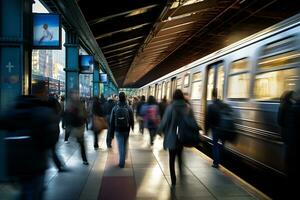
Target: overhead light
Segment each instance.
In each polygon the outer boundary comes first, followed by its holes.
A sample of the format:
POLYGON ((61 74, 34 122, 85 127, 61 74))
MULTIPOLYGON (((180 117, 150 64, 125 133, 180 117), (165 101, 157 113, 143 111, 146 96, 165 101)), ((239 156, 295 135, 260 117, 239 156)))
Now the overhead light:
POLYGON ((184 7, 186 5, 194 4, 195 3, 202 2, 205 0, 188 0, 183 3, 184 7))
POLYGON ((173 3, 170 8, 173 9, 178 7, 182 5, 183 6, 184 6, 197 3, 205 1, 203 0, 187 0, 184 2, 183 3, 179 0, 178 0, 174 2, 173 3))

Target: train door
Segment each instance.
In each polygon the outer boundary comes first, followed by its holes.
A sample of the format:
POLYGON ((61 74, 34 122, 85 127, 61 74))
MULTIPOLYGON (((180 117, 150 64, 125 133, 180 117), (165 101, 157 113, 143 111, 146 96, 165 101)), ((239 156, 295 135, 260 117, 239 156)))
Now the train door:
POLYGON ((206 107, 212 103, 212 91, 215 87, 217 89, 218 99, 219 99, 223 100, 224 96, 224 67, 223 62, 218 62, 208 66, 207 71, 206 81, 207 85, 206 92, 206 98, 204 98, 204 105, 206 105, 206 107))

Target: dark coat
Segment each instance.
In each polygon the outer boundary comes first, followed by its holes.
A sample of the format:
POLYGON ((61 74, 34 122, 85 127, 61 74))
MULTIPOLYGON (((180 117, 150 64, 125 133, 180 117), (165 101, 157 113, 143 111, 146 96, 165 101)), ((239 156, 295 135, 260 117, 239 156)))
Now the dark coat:
POLYGON ((219 123, 220 119, 220 113, 219 111, 222 103, 218 98, 217 100, 213 100, 213 103, 209 105, 207 111, 205 124, 206 130, 211 129, 213 129, 217 127, 219 123))
POLYGON ((57 141, 59 133, 59 117, 55 113, 53 109, 49 107, 48 103, 32 96, 22 96, 17 101, 15 106, 5 114, 5 118, 1 120, 1 129, 6 130, 6 153, 8 174, 12 176, 35 176, 44 173, 47 167, 47 159, 48 157, 47 150, 53 147, 57 141), (19 138, 18 140, 12 138, 19 138))
MULTIPOLYGON (((163 118, 159 127, 158 130, 159 133, 164 133, 164 148, 174 150, 178 145, 178 138, 176 132, 177 132, 177 128, 178 122, 182 116, 183 115, 178 115, 174 113, 182 113, 186 111, 188 107, 188 104, 183 100, 177 100, 168 106, 164 114, 163 118)), ((188 115, 191 115, 191 117, 194 117, 193 113, 191 109, 189 109, 188 115)))

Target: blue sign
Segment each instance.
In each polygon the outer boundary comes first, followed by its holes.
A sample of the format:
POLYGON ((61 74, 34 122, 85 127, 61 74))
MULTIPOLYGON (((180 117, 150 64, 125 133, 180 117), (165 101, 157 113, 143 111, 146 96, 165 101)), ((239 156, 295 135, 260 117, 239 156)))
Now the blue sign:
POLYGON ((100 83, 107 83, 107 74, 105 73, 100 73, 100 83))
POLYGON ((80 55, 79 57, 80 63, 79 61, 80 67, 79 65, 80 69, 80 73, 93 73, 94 61, 93 56, 87 55, 80 55))
POLYGON ((59 14, 45 13, 34 13, 33 16, 33 48, 38 49, 61 49, 61 18, 59 14))

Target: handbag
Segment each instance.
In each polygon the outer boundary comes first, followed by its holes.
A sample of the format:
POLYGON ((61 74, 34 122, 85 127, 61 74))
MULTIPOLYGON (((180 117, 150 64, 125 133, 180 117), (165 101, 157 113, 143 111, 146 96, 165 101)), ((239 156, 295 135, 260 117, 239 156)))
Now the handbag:
POLYGON ((100 133, 103 129, 107 129, 108 127, 108 125, 104 117, 96 116, 98 115, 93 115, 93 127, 94 131, 99 131, 100 133))
POLYGON ((176 131, 178 138, 179 141, 183 146, 188 147, 192 147, 196 146, 200 144, 201 140, 199 132, 200 128, 197 123, 193 115, 188 112, 184 112, 179 115, 176 112, 177 116, 181 116, 181 117, 178 121, 177 129, 176 131))

